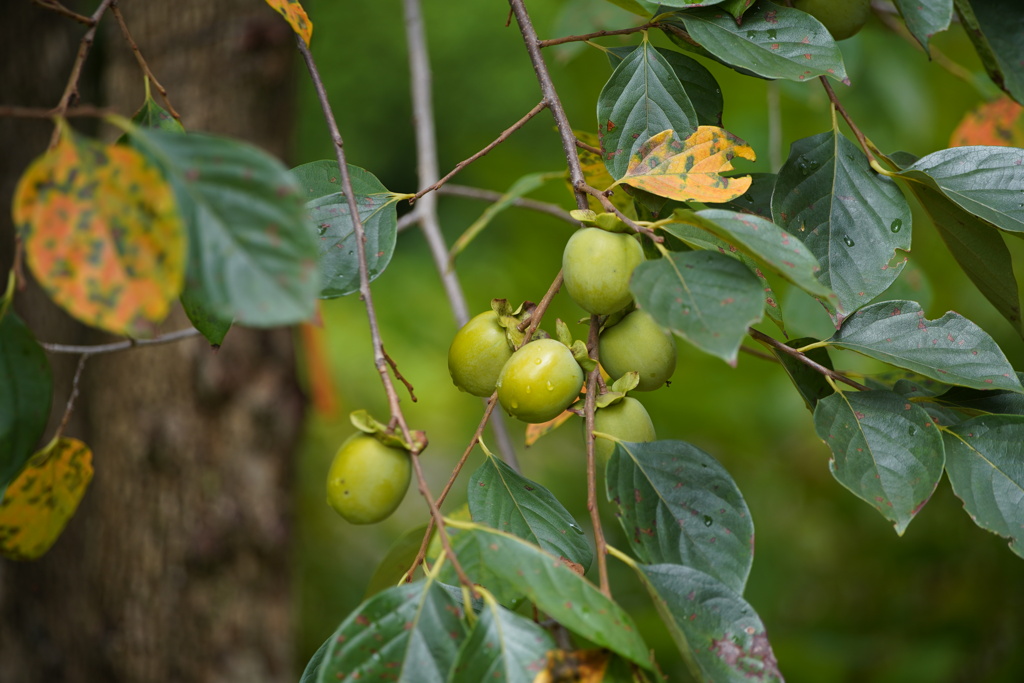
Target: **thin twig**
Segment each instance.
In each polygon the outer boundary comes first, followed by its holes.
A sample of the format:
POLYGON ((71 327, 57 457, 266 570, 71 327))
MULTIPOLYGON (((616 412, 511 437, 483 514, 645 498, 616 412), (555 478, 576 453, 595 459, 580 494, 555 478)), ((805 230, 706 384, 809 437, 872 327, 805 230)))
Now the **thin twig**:
POLYGON ((95 20, 91 18, 72 11, 56 0, 31 0, 36 4, 44 8, 55 12, 90 27, 95 25, 95 20))
POLYGON ((632 34, 643 31, 659 25, 655 23, 648 23, 641 26, 631 28, 614 30, 604 30, 582 35, 573 35, 555 39, 539 40, 537 43, 540 48, 544 48, 556 45, 572 42, 580 42, 607 36, 632 34))
POLYGON ((83 354, 88 356, 121 351, 139 347, 167 344, 172 343, 188 338, 199 335, 199 331, 194 328, 187 328, 166 333, 150 339, 129 339, 117 342, 95 345, 69 345, 41 342, 40 346, 45 350, 52 353, 83 354))
POLYGON ((601 523, 596 491, 596 468, 594 448, 594 417, 600 372, 600 368, 596 364, 598 360, 598 334, 601 323, 601 316, 591 315, 587 345, 589 356, 595 361, 595 367, 589 374, 587 380, 587 391, 584 401, 585 437, 587 468, 587 507, 590 514, 595 540, 600 590, 610 599, 611 593, 607 571, 606 544, 601 523))
POLYGON ((740 351, 757 358, 775 363, 779 362, 778 358, 768 353, 743 345, 741 345, 739 349, 740 351))
POLYGON ((640 225, 628 217, 611 202, 606 193, 590 186, 585 184, 583 187, 584 191, 598 199, 598 200, 607 211, 614 214, 624 223, 636 232, 645 235, 655 242, 660 243, 664 242, 664 238, 656 233, 650 228, 640 225))
POLYGON ((554 297, 560 289, 563 283, 563 274, 560 270, 559 272, 540 301, 531 313, 527 327, 523 330, 524 334, 523 341, 521 346, 529 342, 536 331, 546 311, 554 297))
POLYGON ((818 363, 799 351, 753 328, 748 328, 748 335, 769 347, 774 348, 790 356, 819 373, 825 376, 844 383, 861 391, 867 391, 869 388, 847 377, 841 373, 830 369, 818 363))
POLYGON ((819 78, 830 100, 835 108, 844 119, 856 137, 869 162, 875 161, 875 158, 869 146, 865 137, 842 106, 831 85, 825 76, 820 76, 819 78))
POLYGON ((55 434, 55 439, 60 438, 63 434, 72 413, 77 398, 79 393, 79 382, 86 363, 90 356, 86 354, 82 354, 79 358, 75 373, 73 377, 71 389, 64 413, 55 434))
MULTIPOLYGON (((545 213, 568 223, 579 226, 579 223, 569 213, 556 204, 525 198, 518 198, 511 202, 512 206, 545 213)), ((477 199, 490 202, 500 201, 505 195, 500 192, 461 185, 447 184, 437 190, 439 194, 477 199)))
POLYGON ((603 156, 603 152, 601 149, 588 144, 576 138, 575 143, 576 147, 590 152, 599 156, 603 156))
POLYGON ((83 105, 75 107, 69 107, 62 114, 55 108, 48 109, 44 108, 17 106, 0 106, 0 117, 21 118, 52 118, 59 115, 69 118, 74 117, 103 117, 115 112, 111 109, 88 105, 83 105))
POLYGON ((143 57, 136 43, 131 35, 127 25, 120 11, 118 4, 118 0, 113 0, 110 10, 118 22, 124 38, 128 44, 137 62, 144 73, 160 95, 167 107, 168 111, 174 118, 180 122, 181 118, 179 114, 174 108, 169 98, 167 91, 160 83, 143 57))
POLYGON ((515 123, 504 131, 493 141, 476 153, 456 165, 452 171, 430 186, 420 191, 409 200, 410 204, 416 202, 419 198, 443 185, 466 166, 483 156, 510 137, 512 133, 524 126, 527 122, 548 106, 547 101, 541 101, 515 123))
POLYGON ((382 351, 386 360, 390 366, 395 376, 406 388, 410 396, 412 402, 417 402, 413 387, 409 381, 401 374, 396 363, 387 353, 382 346, 382 351))

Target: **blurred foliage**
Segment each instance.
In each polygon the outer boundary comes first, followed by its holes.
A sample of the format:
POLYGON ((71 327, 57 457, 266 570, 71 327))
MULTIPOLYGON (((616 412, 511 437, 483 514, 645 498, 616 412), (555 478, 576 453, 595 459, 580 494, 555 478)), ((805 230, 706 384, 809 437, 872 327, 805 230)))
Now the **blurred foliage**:
MULTIPOLYGON (((1021 565, 1004 541, 975 527, 945 482, 902 539, 880 515, 841 487, 828 472, 828 451, 815 435, 810 415, 779 366, 742 353, 737 369, 682 344, 672 386, 641 396, 662 438, 686 439, 713 454, 729 469, 746 497, 757 528, 757 552, 746 595, 766 624, 783 672, 790 682, 1017 681, 1024 670, 1024 585, 1021 565)), ((322 328, 339 405, 336 414, 312 414, 298 466, 298 586, 301 629, 297 663, 300 667, 360 600, 370 576, 394 539, 425 520, 426 507, 413 488, 394 517, 373 527, 347 525, 325 504, 324 479, 333 452, 351 431, 347 413, 361 407, 384 419, 387 407, 373 365, 365 310, 356 296, 324 303, 322 328)), ((318 30, 312 45, 339 118, 350 162, 373 171, 391 191, 415 192, 415 157, 401 2, 386 0, 376 3, 308 3, 318 30)), ((539 91, 517 29, 505 26, 508 10, 502 3, 425 3, 442 173, 483 147, 539 100, 539 91)), ((433 492, 439 491, 481 417, 482 402, 453 388, 447 373, 446 352, 455 326, 424 241, 416 229, 401 233, 393 262, 372 287, 387 350, 416 389, 418 403, 402 400, 411 428, 427 430, 431 444, 422 457, 433 492)), ((858 125, 884 151, 906 150, 919 156, 944 147, 962 115, 982 100, 978 90, 930 62, 921 52, 874 21, 857 37, 841 43, 852 85, 837 92, 858 125)), ((559 269, 562 248, 573 228, 546 215, 513 209, 500 214, 460 257, 457 268, 473 313, 485 310, 492 297, 538 301, 559 269)), ((768 103, 777 101, 784 159, 791 141, 829 129, 828 100, 818 83, 769 82, 742 76, 705 59, 725 94, 724 126, 756 149, 757 163, 740 162, 739 172, 772 170, 768 103)), ((923 301, 929 318, 957 309, 990 331, 1018 367, 1024 364, 1022 341, 963 276, 923 214, 915 209, 915 237, 910 269, 895 286, 932 293, 923 301)), ((525 173, 564 169, 564 160, 550 117, 542 114, 452 182, 503 191, 525 173)), ((509 423, 525 474, 547 485, 587 527, 581 423, 576 418, 529 449, 522 449, 523 425, 509 423)), ((574 127, 594 129, 597 96, 611 69, 601 52, 578 44, 547 49, 545 54, 574 127)), ((529 3, 541 37, 637 24, 635 18, 597 0, 529 3)), ((619 563, 610 561, 618 601, 636 617, 671 681, 689 680, 644 593, 619 563)), ((318 107, 304 73, 295 163, 334 157, 318 107)), ((449 245, 486 207, 476 200, 442 197, 441 222, 449 245)), ((782 293, 791 336, 827 329, 829 320, 820 307, 782 293)), ((982 69, 958 25, 933 39, 933 45, 975 73, 982 69)), ((544 323, 551 332, 558 316, 581 336, 583 312, 561 295, 544 323)), ((550 183, 532 196, 572 208, 572 200, 562 183, 550 183)), ((463 503, 469 474, 481 461, 475 454, 444 508, 449 511, 463 503)), ((840 351, 833 356, 838 368, 864 368, 865 360, 840 351)), ((627 546, 615 521, 605 516, 611 544, 627 546)), ((603 39, 605 45, 636 43, 636 36, 603 39)))

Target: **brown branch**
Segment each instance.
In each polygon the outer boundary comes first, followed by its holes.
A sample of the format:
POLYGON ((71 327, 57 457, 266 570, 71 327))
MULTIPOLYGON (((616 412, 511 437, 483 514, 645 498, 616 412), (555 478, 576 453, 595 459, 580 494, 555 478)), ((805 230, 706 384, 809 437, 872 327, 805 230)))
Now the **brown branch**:
POLYGON ((614 214, 624 223, 634 231, 645 235, 655 242, 660 243, 664 243, 664 238, 656 234, 652 229, 640 225, 621 212, 609 199, 605 191, 601 191, 588 185, 584 185, 583 190, 597 199, 607 211, 614 214))
POLYGON ((171 332, 149 339, 129 339, 117 342, 95 345, 67 345, 41 342, 40 346, 45 350, 52 353, 82 354, 88 356, 126 350, 139 347, 168 344, 199 335, 199 331, 194 328, 187 328, 171 332))
POLYGON ((838 372, 821 365, 799 351, 753 328, 748 328, 749 335, 767 346, 778 350, 790 356, 819 373, 823 375, 862 391, 866 391, 870 389, 838 372))
POLYGON ((34 4, 57 13, 61 15, 72 19, 87 26, 94 26, 97 21, 91 18, 72 11, 56 0, 31 0, 34 4))
MULTIPOLYGON (((81 40, 73 66, 64 90, 58 103, 54 110, 54 115, 63 117, 71 104, 72 98, 77 96, 78 83, 84 63, 92 46, 100 20, 114 0, 102 0, 97 8, 89 19, 90 27, 81 40)), ((59 128, 55 128, 51 138, 50 147, 56 145, 59 137, 59 128)))
POLYGON ((167 107, 168 111, 174 118, 180 122, 181 118, 179 114, 174 108, 170 101, 167 91, 159 82, 143 57, 136 43, 130 33, 127 25, 120 11, 118 4, 118 0, 113 0, 111 7, 111 11, 118 22, 123 36, 125 40, 128 44, 137 62, 144 73, 157 90, 167 107))
POLYGON ((599 31, 587 34, 566 36, 566 37, 536 41, 539 47, 544 48, 565 43, 586 41, 591 39, 615 35, 625 35, 643 31, 659 25, 655 23, 648 23, 641 26, 624 29, 599 31))
POLYGON ((828 80, 826 76, 820 76, 819 78, 832 104, 844 119, 856 137, 863 151, 870 162, 876 160, 867 142, 866 138, 840 103, 837 96, 828 80))
MULTIPOLYGON (((439 194, 477 199, 490 202, 500 201, 505 195, 501 192, 459 185, 448 184, 436 190, 439 194)), ((570 214, 559 206, 555 204, 524 198, 517 198, 512 201, 512 205, 518 207, 547 214, 578 227, 579 223, 570 214)))
POLYGON ((526 327, 522 330, 524 333, 523 341, 520 347, 529 342, 536 331, 546 311, 554 297, 560 289, 563 283, 563 275, 560 270, 559 272, 540 301, 531 313, 526 327))
POLYGON ((527 122, 548 106, 547 102, 541 101, 536 105, 525 115, 515 123, 500 134, 497 138, 475 154, 459 163, 445 176, 430 186, 419 191, 409 201, 410 205, 428 193, 442 186, 466 166, 483 156, 510 137, 512 133, 524 126, 527 122))
POLYGON ((575 145, 579 148, 601 156, 603 156, 603 151, 599 148, 590 145, 576 138, 575 141, 575 145))
POLYGON ((75 107, 69 107, 62 113, 56 108, 47 109, 41 108, 18 106, 0 106, 0 117, 21 118, 52 118, 56 116, 73 117, 102 117, 114 113, 114 110, 90 105, 82 105, 75 107))
MULTIPOLYGON (((601 523, 596 490, 596 468, 594 446, 594 418, 600 369, 595 363, 594 369, 590 371, 587 381, 587 391, 584 401, 585 437, 587 468, 587 506, 594 532, 600 589, 607 597, 612 598, 607 571, 607 547, 601 523)), ((601 324, 601 317, 593 314, 590 319, 590 325, 587 344, 589 355, 596 363, 599 359, 598 353, 599 339, 598 334, 601 324)))
POLYGON ((744 345, 741 345, 739 350, 747 354, 760 359, 775 363, 779 362, 778 358, 772 355, 744 345))
POLYGON ((395 361, 390 357, 382 347, 382 351, 386 360, 390 366, 396 378, 397 379, 404 384, 410 396, 412 402, 417 402, 417 399, 415 395, 413 386, 411 384, 400 372, 395 361))

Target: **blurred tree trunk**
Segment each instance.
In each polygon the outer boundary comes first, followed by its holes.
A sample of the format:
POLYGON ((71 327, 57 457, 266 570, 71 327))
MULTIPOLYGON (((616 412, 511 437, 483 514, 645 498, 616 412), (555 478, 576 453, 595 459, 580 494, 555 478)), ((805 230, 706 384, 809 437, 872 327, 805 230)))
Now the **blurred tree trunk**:
MULTIPOLYGON (((75 517, 53 549, 38 562, 18 563, 0 559, 0 681, 15 683, 275 681, 293 680, 290 578, 290 511, 291 459, 300 429, 302 398, 294 379, 291 333, 233 329, 217 353, 200 340, 92 357, 84 369, 78 403, 66 435, 82 438, 94 451, 95 478, 75 517)), ((187 128, 225 134, 248 140, 282 158, 287 146, 293 39, 286 24, 264 4, 245 0, 141 2, 121 1, 121 9, 142 53, 169 93, 187 128)), ((85 28, 25 0, 16 0, 0 8, 0 103, 50 108, 57 103, 85 28)), ((82 102, 103 102, 129 117, 143 102, 143 77, 111 16, 107 16, 91 54, 81 90, 82 102)), ((6 274, 11 262, 10 198, 19 173, 46 148, 53 125, 44 120, 0 119, 0 266, 6 274)), ((16 298, 16 308, 42 341, 95 344, 109 339, 72 321, 31 285, 16 298)), ((54 354, 55 396, 49 435, 63 414, 77 357, 54 354)), ((165 324, 167 331, 188 325, 179 310, 165 324)), ((67 3, 80 12, 91 13, 97 2, 67 3)), ((96 127, 96 122, 78 118, 76 127, 96 127)), ((102 126, 100 134, 108 139, 117 132, 102 126)))

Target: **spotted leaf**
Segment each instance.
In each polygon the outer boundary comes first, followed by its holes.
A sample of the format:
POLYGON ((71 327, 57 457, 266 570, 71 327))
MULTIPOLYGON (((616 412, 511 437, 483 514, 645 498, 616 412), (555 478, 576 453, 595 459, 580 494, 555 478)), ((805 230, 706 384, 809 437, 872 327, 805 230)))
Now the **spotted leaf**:
POLYGON ((284 17, 296 34, 300 36, 307 46, 310 44, 311 37, 313 29, 313 25, 301 4, 298 0, 266 0, 268 5, 274 9, 284 17))

